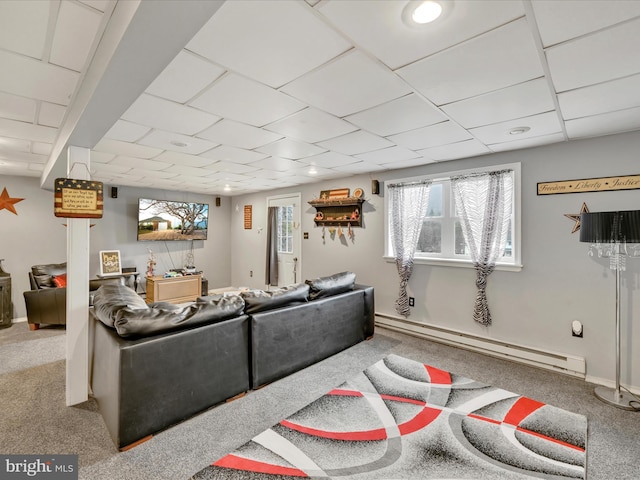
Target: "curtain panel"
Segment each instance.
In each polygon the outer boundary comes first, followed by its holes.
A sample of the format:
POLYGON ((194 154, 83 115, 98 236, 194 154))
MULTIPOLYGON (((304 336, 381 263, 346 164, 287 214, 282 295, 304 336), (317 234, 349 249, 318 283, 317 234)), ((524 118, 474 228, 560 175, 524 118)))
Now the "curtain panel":
POLYGON ((493 272, 497 259, 504 255, 511 216, 512 201, 514 188, 512 170, 502 170, 491 172, 457 176, 451 178, 451 183, 456 211, 461 223, 463 233, 476 273, 476 283, 477 291, 473 316, 474 320, 485 326, 491 325, 492 321, 486 294, 487 277, 493 272))
POLYGON ((395 308, 398 313, 406 317, 410 315, 409 301, 406 289, 413 270, 415 252, 419 236, 428 207, 430 189, 432 181, 428 180, 419 182, 392 184, 388 186, 390 197, 390 228, 392 245, 400 281, 399 296, 395 303, 395 308))
POLYGON ((278 231, 277 227, 278 207, 268 207, 267 232, 267 242, 265 280, 266 285, 278 285, 278 249, 277 240, 278 231))

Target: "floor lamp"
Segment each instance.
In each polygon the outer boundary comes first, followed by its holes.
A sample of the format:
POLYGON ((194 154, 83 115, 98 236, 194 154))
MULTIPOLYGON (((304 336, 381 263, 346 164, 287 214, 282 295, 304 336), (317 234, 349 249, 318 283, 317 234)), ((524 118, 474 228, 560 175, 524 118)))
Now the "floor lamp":
POLYGON ((620 271, 625 271, 626 257, 631 256, 635 257, 640 256, 640 246, 636 245, 633 252, 629 252, 628 244, 640 244, 640 210, 632 211, 598 212, 582 213, 580 221, 580 241, 592 243, 588 254, 592 256, 596 253, 600 257, 608 257, 610 261, 610 268, 615 271, 615 302, 616 318, 615 323, 616 333, 616 363, 615 388, 599 386, 595 388, 594 393, 600 400, 625 410, 637 410, 638 400, 633 395, 621 390, 620 385, 620 271))

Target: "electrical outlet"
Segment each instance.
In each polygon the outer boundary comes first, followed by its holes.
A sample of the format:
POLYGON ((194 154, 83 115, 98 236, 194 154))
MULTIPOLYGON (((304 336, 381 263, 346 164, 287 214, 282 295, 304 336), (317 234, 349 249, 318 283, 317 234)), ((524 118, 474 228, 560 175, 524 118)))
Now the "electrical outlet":
POLYGON ((249 276, 252 277, 253 277, 253 273, 252 269, 249 273, 249 276))
POLYGON ((583 338, 583 326, 581 322, 577 320, 573 320, 571 326, 572 332, 572 336, 575 337, 583 338))
POLYGON ((410 307, 414 307, 415 305, 415 301, 414 297, 409 297, 409 305, 410 307))

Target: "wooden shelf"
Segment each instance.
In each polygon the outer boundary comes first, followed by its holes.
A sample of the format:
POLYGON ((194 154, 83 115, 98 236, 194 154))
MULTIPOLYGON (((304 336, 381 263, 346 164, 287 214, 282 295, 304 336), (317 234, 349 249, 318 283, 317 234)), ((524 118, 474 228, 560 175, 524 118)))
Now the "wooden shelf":
POLYGON ((307 202, 316 209, 316 216, 314 219, 315 224, 321 226, 348 226, 349 224, 353 227, 358 227, 362 226, 362 205, 365 199, 354 197, 347 197, 336 199, 317 199, 307 202), (357 212, 355 219, 353 213, 357 212))
POLYGON ((195 301, 197 297, 201 296, 202 283, 202 275, 198 274, 184 276, 163 278, 165 277, 146 277, 146 303, 151 303, 161 301, 173 303, 183 303, 195 301))

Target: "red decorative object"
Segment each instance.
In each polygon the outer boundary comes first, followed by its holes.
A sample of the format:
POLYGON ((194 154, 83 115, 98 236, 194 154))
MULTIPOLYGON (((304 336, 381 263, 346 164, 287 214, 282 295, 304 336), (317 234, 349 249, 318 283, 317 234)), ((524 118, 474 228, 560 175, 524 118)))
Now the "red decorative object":
POLYGON ((66 287, 67 285, 67 275, 66 273, 64 274, 58 275, 53 278, 53 283, 59 288, 66 287))
POLYGON ((24 200, 24 198, 20 198, 10 197, 7 191, 6 186, 0 195, 0 210, 6 209, 13 213, 13 214, 18 215, 15 209, 14 204, 24 200))

